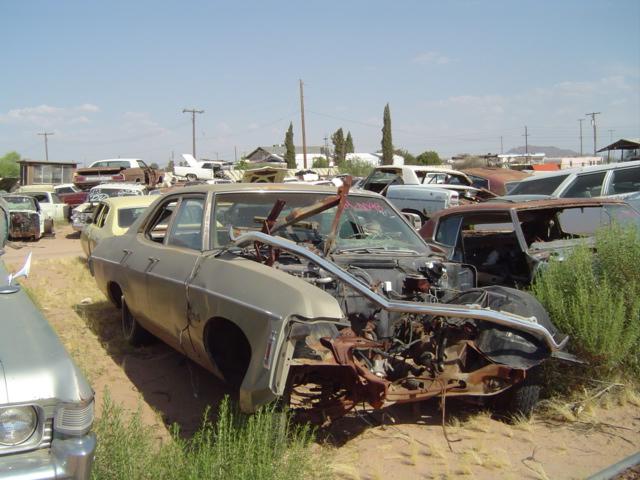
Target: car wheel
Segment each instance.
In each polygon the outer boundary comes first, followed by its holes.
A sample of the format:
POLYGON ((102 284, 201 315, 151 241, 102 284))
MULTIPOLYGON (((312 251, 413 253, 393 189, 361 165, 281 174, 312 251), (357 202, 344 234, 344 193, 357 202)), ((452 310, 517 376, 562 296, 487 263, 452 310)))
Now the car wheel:
POLYGON ((187 174, 186 177, 187 180, 190 181, 195 181, 197 180, 197 176, 194 174, 187 174))
POLYGON ((542 377, 540 367, 536 367, 527 372, 527 376, 523 381, 496 397, 495 406, 497 410, 505 415, 510 419, 526 418, 530 418, 536 405, 538 403, 542 386, 542 377))
POLYGON ((128 308, 124 296, 122 296, 121 325, 124 339, 132 346, 139 346, 143 345, 149 341, 150 335, 137 321, 128 308))

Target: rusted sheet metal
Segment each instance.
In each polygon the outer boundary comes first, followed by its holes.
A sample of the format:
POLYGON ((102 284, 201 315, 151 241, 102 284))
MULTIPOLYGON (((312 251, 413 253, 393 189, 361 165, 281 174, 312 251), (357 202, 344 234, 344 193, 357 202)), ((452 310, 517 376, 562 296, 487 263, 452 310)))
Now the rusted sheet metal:
POLYGON ((40 235, 40 227, 38 213, 18 212, 10 212, 10 226, 9 235, 13 238, 31 238, 33 237, 38 238, 40 235))
POLYGON ((434 220, 443 216, 447 216, 458 213, 492 211, 502 211, 512 209, 518 211, 554 208, 589 207, 590 206, 613 205, 627 205, 623 200, 604 198, 582 198, 562 199, 550 198, 545 199, 517 202, 511 202, 507 201, 503 202, 489 202, 478 204, 469 204, 451 208, 434 213, 430 220, 434 220))

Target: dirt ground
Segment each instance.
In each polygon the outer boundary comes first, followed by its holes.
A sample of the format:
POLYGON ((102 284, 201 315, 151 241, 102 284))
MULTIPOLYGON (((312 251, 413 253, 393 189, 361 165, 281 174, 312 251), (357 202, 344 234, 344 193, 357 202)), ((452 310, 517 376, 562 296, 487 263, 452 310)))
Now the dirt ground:
MULTIPOLYGON (((553 420, 549 414, 511 425, 494 419, 487 413, 459 402, 447 400, 446 431, 450 444, 446 440, 441 422, 441 411, 436 401, 415 405, 392 406, 383 413, 378 412, 353 414, 336 422, 327 430, 321 432, 322 444, 330 457, 335 478, 353 479, 466 478, 491 479, 495 478, 564 479, 584 478, 640 449, 640 399, 636 398, 620 404, 603 395, 601 404, 590 404, 576 421, 553 420)), ((34 260, 30 278, 24 282, 71 354, 85 372, 95 389, 98 406, 107 393, 119 404, 130 410, 140 409, 145 423, 157 426, 158 438, 167 438, 166 426, 176 422, 186 436, 198 427, 202 413, 207 406, 215 407, 224 395, 235 396, 224 384, 177 352, 159 342, 137 350, 127 346, 119 336, 119 313, 97 289, 83 259, 78 237, 67 227, 58 229, 55 238, 16 244, 19 249, 8 248, 4 260, 8 267, 17 267, 30 250, 34 260)))

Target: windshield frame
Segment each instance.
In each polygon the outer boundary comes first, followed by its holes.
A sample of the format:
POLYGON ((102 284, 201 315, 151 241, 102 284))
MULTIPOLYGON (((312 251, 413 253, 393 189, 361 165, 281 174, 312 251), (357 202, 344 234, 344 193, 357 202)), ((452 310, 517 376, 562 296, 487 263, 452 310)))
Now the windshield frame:
MULTIPOLYGON (((273 199, 273 203, 269 203, 271 206, 275 204, 276 200, 295 195, 312 195, 318 197, 318 201, 330 197, 336 193, 321 191, 289 190, 231 190, 233 191, 215 192, 212 199, 209 250, 219 250, 232 246, 232 242, 224 245, 215 244, 218 231, 216 215, 220 198, 230 195, 257 195, 268 196, 273 199)), ((379 202, 394 213, 411 237, 403 241, 404 247, 389 247, 388 252, 397 252, 401 251, 410 252, 415 255, 421 255, 428 256, 432 253, 429 247, 410 223, 396 207, 383 197, 369 194, 371 193, 351 191, 348 195, 348 200, 360 199, 364 201, 379 202)), ((352 245, 353 249, 337 242, 331 253, 347 252, 351 250, 357 251, 366 249, 384 251, 373 245, 352 245)), ((261 226, 256 225, 256 229, 247 229, 247 231, 260 231, 261 226)), ((278 218, 283 218, 288 214, 284 211, 278 218)), ((301 206, 311 206, 316 202, 312 202, 301 206)), ((341 216, 347 216, 347 208, 341 216)), ((269 213, 270 209, 267 209, 265 216, 269 213)), ((298 208, 302 205, 297 205, 293 208, 298 208)), ((317 214, 322 215, 326 210, 317 214)), ((288 237, 279 235, 284 239, 288 237)), ((310 221, 306 218, 303 222, 310 221)), ((284 205, 286 210, 288 205, 284 205)))

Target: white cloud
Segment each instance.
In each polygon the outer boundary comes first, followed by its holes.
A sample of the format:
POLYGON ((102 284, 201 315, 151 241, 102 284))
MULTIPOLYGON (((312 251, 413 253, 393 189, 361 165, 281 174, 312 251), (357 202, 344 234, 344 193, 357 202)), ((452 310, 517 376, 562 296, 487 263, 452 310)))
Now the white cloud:
POLYGON ((44 128, 53 128, 73 124, 90 122, 90 118, 80 113, 95 113, 100 111, 99 107, 93 104, 86 103, 78 106, 68 107, 57 107, 45 104, 32 107, 15 108, 10 110, 5 113, 0 113, 0 123, 9 124, 16 124, 31 125, 44 128))
POLYGON ((441 65, 451 63, 452 61, 450 58, 435 51, 426 51, 428 52, 423 52, 416 55, 410 61, 415 64, 426 65, 430 65, 434 64, 441 65))

